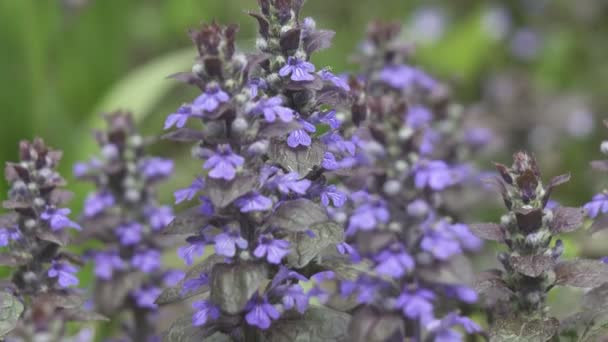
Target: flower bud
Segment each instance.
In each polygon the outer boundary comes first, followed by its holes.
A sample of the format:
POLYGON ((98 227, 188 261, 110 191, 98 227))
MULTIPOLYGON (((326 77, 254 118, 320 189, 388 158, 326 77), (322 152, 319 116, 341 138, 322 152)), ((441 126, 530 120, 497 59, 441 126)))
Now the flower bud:
POLYGON ((383 184, 383 191, 388 195, 392 196, 398 194, 401 190, 401 182, 400 182, 396 180, 389 180, 383 184))
POLYGON ((601 144, 601 145, 600 149, 602 153, 608 155, 608 141, 603 141, 601 144))
POLYGON ((233 133, 238 134, 239 134, 245 131, 248 127, 248 123, 246 119, 242 117, 238 117, 232 122, 231 127, 233 133))

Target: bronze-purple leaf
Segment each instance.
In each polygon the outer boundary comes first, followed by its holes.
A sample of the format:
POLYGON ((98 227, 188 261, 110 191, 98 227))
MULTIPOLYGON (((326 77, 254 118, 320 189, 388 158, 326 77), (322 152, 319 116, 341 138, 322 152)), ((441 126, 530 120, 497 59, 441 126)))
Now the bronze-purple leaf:
POLYGON ((589 229, 589 234, 594 234, 594 233, 608 229, 608 215, 601 215, 600 217, 596 218, 589 229))
POLYGON ((230 181, 210 178, 203 190, 204 195, 208 197, 216 208, 223 208, 231 204, 235 200, 240 197, 255 189, 258 183, 257 179, 254 175, 248 174, 242 174, 230 181))
POLYGON ((469 225, 469 228, 473 234, 474 234, 478 237, 483 239, 501 242, 504 241, 505 236, 504 229, 501 225, 494 223, 480 223, 476 224, 469 225))
POLYGON ((524 256, 510 256, 509 261, 510 265, 518 272, 526 276, 531 277, 538 277, 547 271, 553 269, 556 263, 555 259, 551 256, 541 255, 528 255, 524 256))
POLYGON ((553 211, 553 220, 549 223, 549 227, 553 233, 557 234, 562 233, 571 232, 576 230, 582 226, 584 219, 584 211, 582 208, 566 207, 560 207, 553 211))
POLYGON ((198 76, 191 72, 180 72, 178 73, 172 74, 166 77, 169 78, 174 79, 180 82, 187 84, 199 86, 202 90, 203 86, 203 82, 198 76))
POLYGON ((281 121, 277 121, 269 124, 265 126, 259 131, 258 136, 265 138, 271 138, 276 137, 283 136, 287 133, 295 130, 301 128, 301 124, 294 120, 286 123, 281 121))
POLYGON ((513 180, 510 174, 509 173, 507 166, 504 165, 500 163, 495 163, 495 166, 502 178, 507 184, 513 184, 513 180))
POLYGON ((328 221, 329 217, 325 208, 318 204, 305 198, 293 200, 283 202, 276 210, 270 221, 271 225, 285 230, 291 232, 304 232, 312 226, 316 224, 328 221))
POLYGON ((201 131, 194 129, 183 127, 163 135, 161 138, 167 140, 182 142, 190 142, 199 141, 203 139, 205 135, 201 131))
POLYGON ((489 270, 479 273, 476 277, 473 287, 474 289, 480 296, 484 305, 490 307, 494 306, 498 302, 505 302, 509 300, 513 294, 513 291, 509 288, 502 278, 501 271, 499 270, 489 270))
POLYGON ((53 189, 50 195, 50 202, 53 204, 60 206, 67 203, 71 201, 74 195, 74 193, 73 192, 61 189, 53 189))
POLYGON ((261 15, 257 13, 253 12, 248 12, 248 16, 249 15, 257 20, 259 28, 258 31, 261 36, 265 38, 268 38, 269 34, 269 28, 270 26, 267 20, 261 15))
POLYGON ((198 206, 184 210, 177 214, 170 224, 161 231, 162 234, 167 235, 189 235, 198 233, 209 221, 209 217, 203 214, 198 206))
POLYGON ((593 169, 600 171, 608 171, 608 160, 595 160, 590 163, 593 169))
POLYGON ((329 48, 333 39, 335 35, 335 31, 325 30, 320 30, 314 32, 307 36, 304 40, 304 47, 305 51, 309 54, 313 53, 313 52, 329 48))
POLYGON ((301 30, 298 28, 294 28, 281 35, 280 40, 280 46, 282 51, 287 54, 288 52, 296 50, 300 44, 300 36, 301 30))
POLYGON ((518 226, 520 230, 527 234, 537 231, 542 225, 542 216, 543 210, 539 208, 537 209, 520 209, 515 212, 518 226))
POLYGON ((608 265, 598 260, 580 259, 578 260, 568 261, 557 264, 555 268, 556 277, 555 284, 558 285, 566 285, 587 288, 596 287, 608 282, 608 265))

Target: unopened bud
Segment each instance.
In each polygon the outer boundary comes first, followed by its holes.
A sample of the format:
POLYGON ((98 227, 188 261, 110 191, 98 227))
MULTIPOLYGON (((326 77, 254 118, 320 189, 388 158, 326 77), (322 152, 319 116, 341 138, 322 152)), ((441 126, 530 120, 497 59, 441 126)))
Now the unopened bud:
POLYGON ((394 195, 398 194, 401 190, 401 182, 400 182, 396 180, 389 180, 383 184, 383 191, 388 195, 394 195))
POLYGON ((233 133, 239 134, 245 131, 248 127, 248 123, 246 119, 242 117, 238 117, 232 122, 231 126, 233 133))
POLYGON ((608 141, 603 141, 601 144, 601 145, 600 149, 602 153, 608 155, 608 141))

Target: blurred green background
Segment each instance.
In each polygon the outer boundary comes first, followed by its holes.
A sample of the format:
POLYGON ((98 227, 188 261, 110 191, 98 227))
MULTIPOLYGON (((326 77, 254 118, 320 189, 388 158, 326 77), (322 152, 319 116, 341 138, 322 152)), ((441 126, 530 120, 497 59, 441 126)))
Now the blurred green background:
MULTIPOLYGON (((536 154, 548 177, 570 171, 574 180, 558 190, 557 199, 567 205, 581 205, 608 182, 588 168, 589 161, 600 158, 599 143, 608 133, 599 123, 608 116, 608 44, 608 3, 603 0, 520 0, 490 1, 468 0, 309 0, 303 14, 315 17, 318 26, 337 31, 333 47, 316 55, 314 62, 319 67, 329 65, 337 72, 356 71, 348 58, 356 48, 370 19, 397 20, 405 25, 407 37, 417 44, 416 62, 451 84, 457 100, 474 113, 472 120, 496 130, 498 145, 479 159, 478 164, 486 168, 491 160, 509 163, 509 155, 517 149, 528 149, 536 154)), ((87 159, 97 152, 91 133, 95 128, 103 128, 99 113, 119 109, 133 110, 147 135, 159 135, 166 115, 195 95, 192 90, 164 78, 169 74, 189 69, 196 54, 185 32, 203 21, 240 24, 239 42, 242 49, 252 49, 255 41, 255 23, 243 12, 257 7, 253 0, 0 0, 0 107, 3 113, 0 123, 0 161, 16 160, 18 140, 41 136, 53 146, 66 151, 62 169, 78 194, 72 207, 78 212, 87 189, 85 185, 75 184, 70 170, 74 161, 87 159)), ((161 144, 153 151, 164 156, 177 157, 178 175, 161 190, 165 202, 171 202, 171 189, 187 184, 200 167, 187 161, 188 150, 169 144, 161 144)), ((569 255, 582 254, 595 257, 608 254, 606 239, 591 239, 581 234, 566 241, 569 255)), ((478 219, 497 220, 500 210, 478 211, 478 219)), ((5 193, 6 185, 1 183, 0 192, 5 193)))

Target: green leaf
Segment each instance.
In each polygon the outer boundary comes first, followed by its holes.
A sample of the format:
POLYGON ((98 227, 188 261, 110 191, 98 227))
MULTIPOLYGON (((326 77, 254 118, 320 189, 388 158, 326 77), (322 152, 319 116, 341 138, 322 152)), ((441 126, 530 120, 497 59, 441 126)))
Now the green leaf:
POLYGON ((222 342, 229 342, 233 340, 227 335, 220 333, 221 332, 214 333, 215 327, 212 325, 207 325, 200 327, 192 326, 192 314, 187 314, 176 320, 167 331, 163 334, 162 339, 163 342, 197 342, 201 341, 222 342))
POLYGON ((0 292, 0 337, 4 336, 14 329, 16 326, 20 316, 24 310, 24 306, 16 297, 9 293, 5 292, 0 292))
POLYGON ((534 341, 543 342, 548 341, 556 335, 559 329, 560 324, 558 320, 552 317, 548 318, 539 318, 527 320, 516 315, 515 317, 508 317, 497 321, 492 327, 489 332, 490 340, 494 342, 523 342, 534 341))
POLYGON ((211 301, 220 307, 222 311, 231 314, 237 314, 242 312, 247 302, 252 296, 268 279, 268 270, 265 264, 251 263, 241 263, 237 264, 216 264, 212 270, 211 279, 211 292, 210 297, 211 301))
POLYGON ((307 148, 301 147, 294 149, 288 146, 286 143, 274 141, 271 145, 268 155, 271 161, 280 165, 288 171, 295 171, 302 177, 306 176, 312 170, 320 166, 323 160, 325 150, 323 145, 319 141, 314 141, 311 146, 307 148))
POLYGON ((283 202, 276 210, 275 214, 272 216, 270 224, 290 232, 301 232, 311 228, 312 225, 326 221, 329 219, 327 212, 322 206, 307 199, 302 198, 283 202))
POLYGON ((260 341, 265 342, 325 342, 348 341, 348 327, 350 320, 350 315, 327 308, 321 307, 312 307, 303 315, 285 316, 273 324, 269 330, 260 334, 260 341))
POLYGON ((344 239, 343 227, 334 222, 329 221, 313 224, 309 229, 314 233, 314 237, 309 236, 309 232, 303 231, 292 233, 287 238, 291 245, 291 252, 287 258, 288 265, 297 268, 303 268, 312 260, 324 249, 329 246, 342 242, 344 239))

